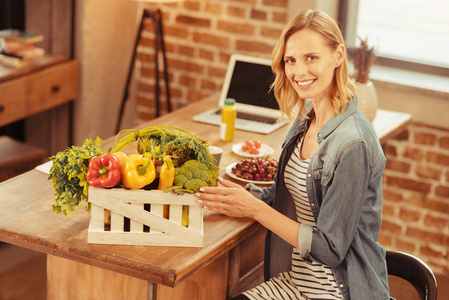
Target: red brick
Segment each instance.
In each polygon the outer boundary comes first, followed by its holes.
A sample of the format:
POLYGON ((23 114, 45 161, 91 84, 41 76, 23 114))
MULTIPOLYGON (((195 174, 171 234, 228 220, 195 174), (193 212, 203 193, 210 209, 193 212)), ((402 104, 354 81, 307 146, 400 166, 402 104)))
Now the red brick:
POLYGON ((409 158, 413 160, 422 160, 424 157, 424 152, 416 148, 414 148, 407 146, 403 154, 404 157, 409 158))
POLYGON ((212 77, 218 78, 222 78, 224 79, 226 73, 226 69, 225 68, 209 67, 209 70, 208 75, 212 77))
POLYGON ((449 149, 449 137, 444 137, 440 139, 440 143, 439 143, 441 148, 449 149))
POLYGON ((193 102, 199 101, 211 95, 210 93, 201 93, 196 91, 190 90, 189 89, 187 96, 187 100, 193 102))
POLYGON ((230 42, 229 38, 217 35, 205 33, 194 32, 193 39, 196 42, 215 46, 227 49, 229 46, 230 42))
POLYGON ((391 189, 385 188, 383 190, 383 196, 384 200, 390 201, 397 202, 403 201, 403 198, 402 193, 393 191, 389 190, 391 189))
POLYGON ((395 146, 388 143, 383 146, 383 148, 384 154, 387 155, 396 156, 397 154, 396 148, 395 146))
POLYGON ((209 28, 211 24, 211 20, 205 18, 193 17, 189 15, 178 15, 176 18, 176 22, 179 23, 185 24, 190 26, 199 27, 205 27, 209 28))
POLYGON ((184 26, 164 26, 164 36, 167 36, 180 38, 184 39, 188 37, 188 31, 186 27, 184 26))
POLYGON ((253 35, 254 35, 255 31, 255 27, 254 26, 247 23, 240 23, 225 21, 218 21, 217 25, 217 29, 224 31, 230 32, 234 34, 253 35))
POLYGON ((195 52, 195 48, 188 46, 179 45, 178 48, 178 53, 184 55, 191 57, 193 57, 195 52))
POLYGON ((416 243, 411 242, 400 237, 398 237, 396 241, 396 250, 401 251, 403 251, 407 253, 412 253, 416 251, 416 243))
POLYGON ((447 198, 449 199, 449 186, 437 186, 435 190, 435 194, 438 196, 442 197, 447 198))
POLYGON ((392 245, 393 239, 391 235, 387 233, 381 231, 378 238, 378 242, 384 246, 384 247, 392 245))
POLYGON ((205 12, 214 14, 215 15, 219 15, 221 14, 223 10, 222 5, 221 3, 210 3, 210 1, 206 1, 206 3, 205 12))
POLYGON ((236 43, 236 50, 239 51, 247 51, 265 53, 271 53, 272 49, 273 49, 273 45, 261 42, 242 40, 238 40, 236 43))
POLYGON ((401 141, 407 141, 409 138, 409 133, 407 129, 401 132, 393 138, 393 139, 401 141))
POLYGON ((402 226, 385 219, 385 218, 382 219, 381 230, 379 231, 386 231, 397 234, 401 234, 402 230, 402 226))
POLYGON ((441 212, 439 213, 449 214, 449 201, 445 200, 442 201, 440 200, 430 198, 426 198, 424 202, 426 208, 430 209, 431 210, 441 212))
POLYGON ((433 243, 439 245, 446 245, 447 243, 447 238, 445 234, 439 232, 437 233, 424 230, 410 226, 408 226, 406 232, 406 236, 409 237, 414 238, 426 243, 433 243))
POLYGON ((443 251, 439 250, 435 250, 435 249, 426 245, 427 246, 421 246, 420 249, 420 255, 422 256, 426 256, 439 259, 444 259, 445 257, 443 251))
POLYGON ((415 172, 419 177, 432 179, 435 180, 440 180, 442 172, 442 170, 440 169, 434 168, 427 165, 422 164, 418 164, 420 165, 416 166, 416 170, 415 172))
POLYGON ((276 23, 279 23, 285 25, 287 22, 287 14, 282 12, 273 12, 272 21, 276 23))
POLYGON ((282 31, 281 29, 268 27, 265 26, 261 28, 261 35, 264 37, 275 38, 277 39, 280 35, 282 31))
POLYGON ((419 211, 406 209, 405 208, 401 208, 399 215, 400 219, 406 221, 410 221, 415 222, 419 220, 421 216, 421 214, 419 211))
POLYGON ((229 6, 227 9, 227 15, 231 17, 246 18, 247 11, 246 9, 241 7, 229 6))
POLYGON ((171 70, 182 70, 197 73, 202 73, 204 68, 202 65, 195 63, 177 59, 171 59, 169 60, 168 61, 168 69, 171 70))
POLYGON ((187 0, 183 2, 184 4, 183 6, 187 9, 195 11, 199 11, 200 7, 200 5, 199 1, 187 1, 187 0))
POLYGON ((154 77, 155 72, 153 67, 149 68, 150 67, 142 67, 140 71, 143 78, 150 79, 154 79, 155 75, 154 77))
POLYGON ((410 171, 410 167, 411 167, 410 163, 404 162, 398 160, 392 159, 388 159, 386 163, 386 169, 400 172, 404 173, 408 173, 410 171))
POLYGON ((250 15, 251 19, 262 20, 262 21, 266 21, 267 17, 267 12, 260 10, 256 9, 252 9, 250 15))
POLYGON ((441 217, 435 216, 431 214, 427 214, 424 219, 424 223, 426 226, 435 228, 439 229, 443 229, 447 226, 448 222, 448 218, 445 216, 446 217, 441 217))
POLYGON ((430 162, 442 165, 449 166, 449 155, 442 154, 433 152, 428 152, 426 156, 426 160, 430 162))
POLYGON ((263 0, 263 5, 270 6, 283 7, 287 8, 288 2, 288 0, 263 0))
POLYGON ((213 91, 217 91, 219 88, 216 84, 215 82, 208 80, 202 80, 201 83, 201 89, 211 90, 213 91))
POLYGON ((253 5, 257 3, 258 0, 228 0, 228 2, 236 2, 240 3, 253 4, 253 5))
POLYGON ((396 214, 396 210, 394 205, 389 205, 391 204, 384 203, 383 206, 382 215, 391 216, 395 216, 396 214))
POLYGON ((196 78, 190 76, 182 75, 181 75, 179 79, 179 83, 184 86, 192 87, 192 88, 196 86, 196 78))
POLYGON ((414 137, 414 141, 416 144, 427 145, 435 145, 437 140, 435 135, 433 134, 426 133, 420 132, 415 132, 414 137))
POLYGON ((199 49, 199 52, 198 57, 204 59, 206 59, 212 61, 214 58, 214 53, 211 51, 210 51, 203 49, 199 49))
POLYGON ((154 85, 150 85, 146 83, 140 83, 138 89, 141 91, 149 93, 154 93, 155 91, 154 85))
POLYGON ((396 187, 423 193, 429 193, 431 186, 429 183, 418 181, 412 179, 396 177, 397 176, 386 176, 386 183, 389 185, 396 187))

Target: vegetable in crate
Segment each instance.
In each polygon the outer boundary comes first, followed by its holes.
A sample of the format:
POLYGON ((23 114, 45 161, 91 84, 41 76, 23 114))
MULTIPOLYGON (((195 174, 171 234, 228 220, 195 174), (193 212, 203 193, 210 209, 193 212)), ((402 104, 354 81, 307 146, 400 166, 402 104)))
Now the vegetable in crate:
MULTIPOLYGON (((100 147, 103 142, 99 137, 94 141, 90 139, 86 139, 82 146, 73 146, 63 151, 58 153, 50 158, 53 162, 48 179, 52 180, 55 193, 55 204, 52 205, 54 211, 66 215, 72 214, 82 202, 87 199, 89 185, 86 178, 86 174, 88 170, 90 160, 96 156, 100 156, 104 154, 100 147)), ((90 211, 90 203, 86 201, 85 211, 90 211)))
POLYGON ((155 167, 151 159, 148 154, 144 157, 138 154, 132 154, 127 157, 124 163, 121 167, 122 173, 122 178, 123 184, 126 188, 131 189, 140 189, 153 182, 156 176, 156 172, 155 167))
POLYGON ((197 160, 204 164, 210 170, 216 170, 218 175, 218 169, 215 165, 215 159, 208 149, 208 143, 189 132, 176 127, 164 126, 152 126, 139 130, 125 130, 118 134, 116 145, 108 153, 112 153, 120 151, 133 142, 138 141, 138 153, 143 154, 150 151, 154 159, 161 159, 165 156, 170 156, 175 167, 179 167, 185 162, 189 160, 197 160), (124 137, 118 142, 118 138, 121 133, 128 131, 132 131, 124 137))
POLYGON ((193 193, 198 191, 200 187, 205 186, 217 186, 218 172, 215 170, 209 170, 205 165, 200 162, 196 160, 189 160, 180 167, 175 169, 175 175, 173 187, 169 189, 178 193, 193 193))
POLYGON ((90 186, 96 187, 111 188, 119 184, 121 180, 121 167, 119 159, 115 155, 111 154, 104 154, 106 155, 93 157, 89 164, 89 168, 87 173, 86 178, 90 186))

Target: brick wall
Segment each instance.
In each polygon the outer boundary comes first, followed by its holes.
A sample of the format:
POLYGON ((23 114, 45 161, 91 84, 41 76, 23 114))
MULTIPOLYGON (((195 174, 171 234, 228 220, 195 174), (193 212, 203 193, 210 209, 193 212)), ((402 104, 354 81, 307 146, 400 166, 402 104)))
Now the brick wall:
POLYGON ((387 164, 384 176, 384 208, 382 225, 379 241, 388 249, 396 249, 416 255, 428 263, 434 272, 441 273, 449 273, 449 168, 449 130, 413 123, 407 129, 395 139, 390 141, 383 147, 387 158, 387 164))
MULTIPOLYGON (((174 109, 196 101, 220 91, 230 53, 239 53, 270 58, 272 49, 282 29, 287 21, 287 0, 193 0, 174 4, 167 4, 162 6, 165 37, 172 102, 174 109)), ((397 249, 417 255, 430 265, 437 272, 449 273, 448 259, 449 231, 449 131, 420 124, 413 124, 396 139, 388 142, 384 149, 388 160, 384 178, 384 213, 380 241, 388 249, 397 249)), ((139 48, 139 63, 141 74, 139 80, 138 103, 138 117, 140 122, 153 118, 155 114, 154 93, 154 58, 152 24, 147 22, 143 35, 143 40, 139 48)))
MULTIPOLYGON (((238 53, 268 58, 272 57, 271 52, 281 31, 287 22, 287 0, 193 0, 170 4, 162 5, 164 37, 166 46, 172 105, 177 108, 204 98, 220 91, 229 58, 232 53, 238 53)), ((151 119, 155 116, 154 83, 154 28, 152 22, 146 22, 143 38, 138 50, 139 55, 140 77, 138 91, 138 105, 137 109, 139 122, 151 119)), ((165 89, 163 81, 159 85, 165 89)))

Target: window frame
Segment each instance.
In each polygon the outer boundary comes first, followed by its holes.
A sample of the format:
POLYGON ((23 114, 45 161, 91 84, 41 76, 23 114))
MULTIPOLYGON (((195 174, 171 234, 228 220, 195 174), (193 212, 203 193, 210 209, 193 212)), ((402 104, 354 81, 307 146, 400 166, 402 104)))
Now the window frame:
MULTIPOLYGON (((338 6, 338 22, 347 45, 348 59, 353 60, 355 48, 349 45, 355 45, 357 16, 359 4, 359 0, 340 0, 338 6)), ((378 54, 374 65, 389 67, 411 71, 441 76, 449 77, 449 65, 438 65, 420 61, 407 59, 401 57, 380 55, 378 54)))

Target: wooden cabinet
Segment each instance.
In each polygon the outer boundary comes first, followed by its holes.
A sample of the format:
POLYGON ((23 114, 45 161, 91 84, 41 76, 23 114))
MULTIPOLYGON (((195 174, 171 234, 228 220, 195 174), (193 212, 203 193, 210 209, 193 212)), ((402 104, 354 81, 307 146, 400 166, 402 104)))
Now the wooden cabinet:
POLYGON ((50 109, 62 104, 73 100, 77 97, 78 81, 78 64, 74 59, 69 61, 58 63, 45 68, 30 72, 8 80, 0 82, 0 95, 3 95, 0 99, 0 127, 13 122, 50 109))

